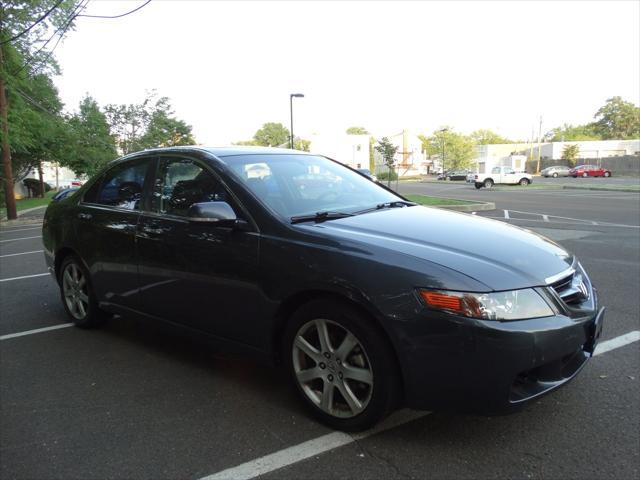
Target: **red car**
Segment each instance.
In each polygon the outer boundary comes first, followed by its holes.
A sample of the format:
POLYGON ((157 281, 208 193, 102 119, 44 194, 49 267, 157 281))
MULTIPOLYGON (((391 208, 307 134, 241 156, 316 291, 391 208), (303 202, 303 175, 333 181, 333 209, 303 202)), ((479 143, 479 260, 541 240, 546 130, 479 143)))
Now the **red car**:
POLYGON ((581 165, 573 168, 569 171, 569 175, 575 178, 579 176, 582 177, 609 177, 612 175, 610 171, 606 169, 592 165, 581 165))

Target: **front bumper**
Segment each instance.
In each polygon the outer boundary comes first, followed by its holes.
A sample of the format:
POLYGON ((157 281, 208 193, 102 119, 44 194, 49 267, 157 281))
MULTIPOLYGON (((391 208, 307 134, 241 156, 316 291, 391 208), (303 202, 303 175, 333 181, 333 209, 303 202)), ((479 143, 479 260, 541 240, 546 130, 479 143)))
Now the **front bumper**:
POLYGON ((601 333, 604 319, 604 308, 578 318, 561 315, 526 320, 503 322, 479 320, 429 312, 428 318, 422 318, 404 325, 398 336, 404 345, 402 359, 407 406, 420 409, 449 410, 489 414, 506 413, 518 409, 528 402, 565 384, 577 375, 592 355, 601 333))

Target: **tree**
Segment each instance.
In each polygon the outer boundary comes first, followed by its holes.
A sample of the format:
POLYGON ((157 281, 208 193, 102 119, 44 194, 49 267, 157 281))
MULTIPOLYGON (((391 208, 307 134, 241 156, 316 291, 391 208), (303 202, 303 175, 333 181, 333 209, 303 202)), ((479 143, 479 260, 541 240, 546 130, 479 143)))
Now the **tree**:
POLYGON ((470 136, 478 145, 497 144, 506 144, 513 143, 512 141, 488 129, 478 129, 471 133, 470 136))
POLYGON ((608 99, 606 103, 598 110, 594 116, 597 121, 593 124, 595 131, 601 135, 603 139, 634 139, 640 137, 640 108, 629 102, 625 101, 618 95, 608 99))
POLYGON ((142 103, 136 104, 110 104, 105 107, 105 112, 110 128, 111 134, 115 136, 120 151, 124 154, 148 148, 179 145, 191 145, 196 143, 191 132, 192 128, 183 121, 175 118, 170 102, 168 97, 158 97, 157 91, 153 90, 147 93, 142 103))
POLYGON ((67 31, 72 28, 76 15, 80 13, 86 4, 82 6, 73 0, 11 0, 0 5, 0 112, 2 156, 2 182, 6 203, 8 219, 17 218, 14 192, 13 188, 14 178, 12 155, 12 149, 15 144, 9 132, 14 129, 10 119, 12 108, 7 93, 7 86, 11 87, 9 96, 17 84, 32 77, 52 72, 57 73, 57 66, 51 55, 54 47, 50 51, 44 48, 57 36, 56 45, 67 31), (54 33, 44 40, 51 31, 54 33))
POLYGON ((375 150, 379 152, 381 155, 385 164, 386 164, 389 170, 388 182, 388 186, 390 186, 391 178, 395 172, 394 171, 394 166, 395 156, 399 148, 399 147, 395 145, 389 141, 388 137, 384 137, 378 141, 378 145, 375 146, 375 150))
POLYGON ((67 154, 60 160, 60 164, 73 170, 78 176, 83 175, 91 176, 110 161, 117 157, 116 143, 110 132, 110 128, 105 114, 101 110, 95 99, 87 95, 80 103, 78 112, 68 119, 71 130, 72 141, 67 154))
POLYGON ((288 142, 290 137, 290 131, 280 123, 269 122, 264 124, 255 134, 253 138, 256 145, 274 147, 282 145, 288 142))
POLYGON ((309 152, 310 150, 311 141, 306 139, 296 138, 294 142, 294 149, 302 151, 309 152))
POLYGON ((241 141, 232 142, 232 145, 245 146, 255 146, 256 144, 254 140, 239 140, 241 141))
POLYGON ((568 144, 564 146, 562 153, 562 159, 569 162, 571 166, 575 166, 579 153, 580 149, 578 144, 568 144))
POLYGON ((446 127, 435 131, 428 137, 421 134, 419 137, 427 153, 431 156, 437 155, 441 158, 444 168, 449 171, 468 168, 475 154, 474 140, 470 137, 457 133, 450 128, 446 127))
POLYGON ((349 135, 366 135, 370 133, 363 127, 353 126, 352 126, 347 129, 346 132, 349 135))
POLYGON ((594 124, 577 125, 575 126, 565 123, 563 126, 554 128, 545 135, 545 139, 552 142, 567 141, 580 141, 601 140, 602 136, 595 131, 594 124))

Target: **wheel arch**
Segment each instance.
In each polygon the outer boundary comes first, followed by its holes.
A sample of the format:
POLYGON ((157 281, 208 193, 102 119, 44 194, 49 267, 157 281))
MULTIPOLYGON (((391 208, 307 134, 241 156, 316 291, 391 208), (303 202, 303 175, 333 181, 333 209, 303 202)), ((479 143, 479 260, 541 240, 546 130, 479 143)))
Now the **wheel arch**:
POLYGON ((59 284, 60 280, 60 269, 64 260, 70 255, 74 255, 78 257, 85 267, 89 271, 84 261, 78 254, 75 250, 70 247, 66 246, 59 249, 56 253, 54 259, 54 271, 56 280, 59 284))

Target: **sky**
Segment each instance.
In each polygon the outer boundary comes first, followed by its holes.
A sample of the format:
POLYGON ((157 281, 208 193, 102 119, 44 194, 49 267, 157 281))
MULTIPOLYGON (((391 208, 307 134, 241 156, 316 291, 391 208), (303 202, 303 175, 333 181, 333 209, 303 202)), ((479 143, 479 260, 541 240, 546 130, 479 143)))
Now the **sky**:
MULTIPOLYGON (((55 52, 63 73, 55 80, 68 111, 74 110, 87 92, 101 104, 140 102, 151 88, 170 98, 177 116, 191 125, 200 144, 221 145, 250 138, 264 122, 280 122, 289 127, 289 93, 304 93, 304 98, 294 98, 294 131, 297 136, 342 134, 349 126, 363 126, 377 137, 394 135, 406 128, 414 133, 429 133, 445 124, 463 133, 486 127, 513 139, 528 140, 542 115, 543 133, 563 123, 589 123, 597 109, 615 94, 640 105, 640 1, 448 1, 232 1, 155 0, 138 12, 118 20, 82 18, 55 52)), ((84 14, 116 15, 133 9, 144 1, 92 0, 84 14)))

